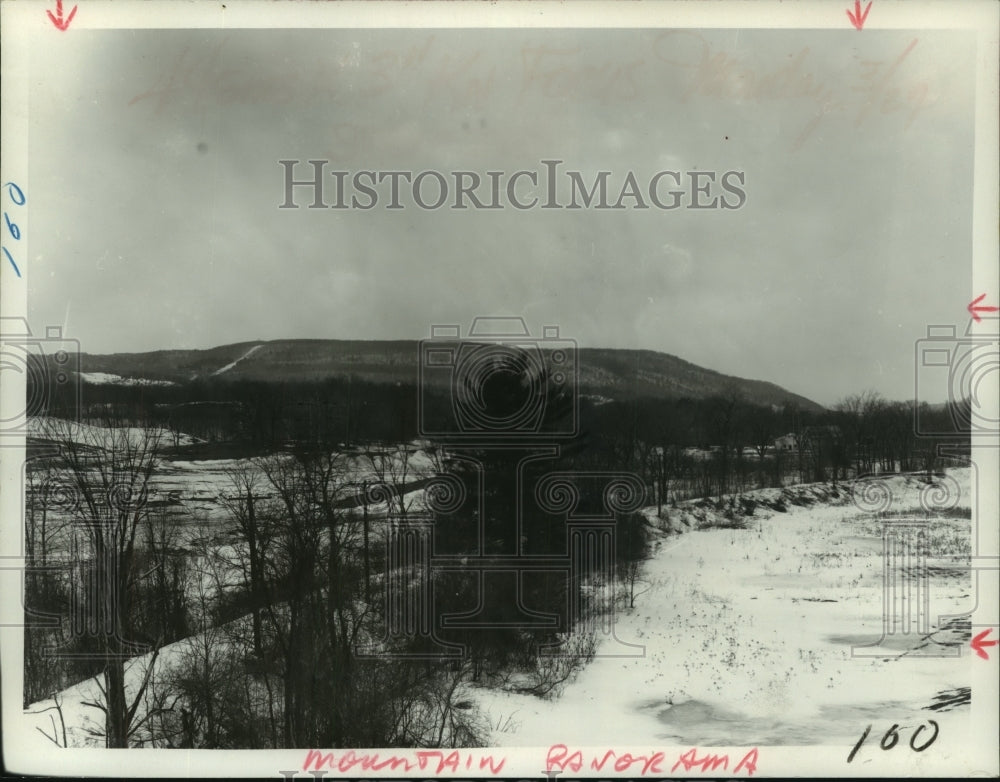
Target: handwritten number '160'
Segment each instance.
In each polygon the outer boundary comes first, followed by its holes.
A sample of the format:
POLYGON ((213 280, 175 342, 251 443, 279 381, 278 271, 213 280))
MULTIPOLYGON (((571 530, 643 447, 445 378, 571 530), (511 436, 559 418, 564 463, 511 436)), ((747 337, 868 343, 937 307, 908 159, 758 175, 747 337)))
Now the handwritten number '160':
POLYGON ((20 240, 20 230, 17 225, 12 222, 7 212, 4 212, 3 214, 6 225, 10 233, 15 240, 20 240))
MULTIPOLYGON (((933 720, 928 720, 928 724, 933 726, 933 735, 922 744, 917 744, 917 739, 928 726, 923 724, 917 727, 910 738, 909 744, 912 751, 921 752, 927 749, 937 738, 939 731, 939 724, 933 720)), ((898 730, 900 724, 893 724, 880 740, 880 746, 882 750, 887 751, 893 749, 899 741, 900 736, 898 730)), ((848 764, 852 761, 867 739, 873 726, 869 724, 847 757, 848 764)))
MULTIPOLYGON (((7 191, 7 194, 16 206, 22 206, 27 202, 23 192, 18 185, 13 182, 9 182, 4 185, 7 191)), ((19 241, 21 237, 21 231, 17 224, 12 221, 8 213, 4 211, 3 216, 6 228, 10 235, 15 241, 19 241)), ((3 253, 13 268, 17 276, 21 277, 20 271, 13 257, 7 247, 2 247, 3 253)))
POLYGON ((13 182, 9 182, 4 185, 8 190, 8 194, 17 206, 23 206, 26 201, 25 197, 19 186, 13 182))

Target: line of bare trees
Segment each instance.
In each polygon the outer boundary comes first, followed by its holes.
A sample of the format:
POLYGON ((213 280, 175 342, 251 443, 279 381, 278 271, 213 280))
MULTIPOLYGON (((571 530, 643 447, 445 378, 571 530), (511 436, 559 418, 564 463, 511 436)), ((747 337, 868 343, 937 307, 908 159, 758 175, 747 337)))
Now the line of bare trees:
POLYGON ((755 488, 805 482, 839 481, 874 472, 933 470, 940 465, 939 445, 943 442, 968 444, 968 433, 954 423, 963 420, 961 406, 969 407, 966 399, 951 407, 921 408, 921 422, 934 432, 955 432, 950 438, 923 438, 916 433, 914 403, 886 400, 874 391, 848 396, 830 410, 805 410, 790 404, 779 408, 754 404, 735 393, 704 400, 665 400, 639 399, 582 406, 586 434, 571 458, 575 464, 592 466, 617 465, 641 474, 658 503, 733 493, 755 488))
POLYGON ((150 500, 159 447, 170 435, 150 428, 69 425, 53 420, 46 435, 54 450, 36 461, 29 473, 26 531, 28 628, 25 637, 25 704, 49 697, 82 678, 93 677, 84 705, 94 712, 83 737, 54 729, 50 737, 57 745, 88 740, 109 747, 148 746, 231 748, 334 746, 458 746, 484 742, 482 720, 461 693, 468 674, 467 664, 401 660, 389 655, 358 656, 360 641, 381 636, 385 618, 381 590, 374 588, 383 566, 385 524, 373 531, 368 506, 383 500, 382 517, 405 515, 411 501, 401 490, 411 482, 407 455, 389 457, 387 449, 370 449, 366 457, 376 482, 360 499, 346 455, 329 448, 302 449, 237 464, 222 497, 229 521, 224 530, 182 538, 180 519, 163 517, 150 500))

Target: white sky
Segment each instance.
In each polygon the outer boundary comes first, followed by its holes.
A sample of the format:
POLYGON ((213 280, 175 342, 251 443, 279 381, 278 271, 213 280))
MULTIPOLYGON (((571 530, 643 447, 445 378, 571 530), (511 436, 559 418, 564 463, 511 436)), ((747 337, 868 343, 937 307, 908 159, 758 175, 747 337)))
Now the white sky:
POLYGON ((433 323, 469 324, 474 315, 523 315, 534 332, 551 323, 582 345, 645 348, 667 352, 727 374, 769 380, 825 404, 870 387, 893 399, 912 397, 914 343, 929 324, 965 322, 970 296, 975 40, 970 33, 926 31, 588 31, 81 30, 31 52, 30 171, 33 204, 28 317, 33 324, 63 324, 87 353, 138 351, 280 338, 423 339, 433 323), (284 210, 281 159, 329 159, 332 167, 350 170, 539 170, 542 158, 562 159, 565 169, 608 170, 619 184, 630 169, 643 181, 661 169, 745 170, 748 203, 740 210, 560 211, 284 210))

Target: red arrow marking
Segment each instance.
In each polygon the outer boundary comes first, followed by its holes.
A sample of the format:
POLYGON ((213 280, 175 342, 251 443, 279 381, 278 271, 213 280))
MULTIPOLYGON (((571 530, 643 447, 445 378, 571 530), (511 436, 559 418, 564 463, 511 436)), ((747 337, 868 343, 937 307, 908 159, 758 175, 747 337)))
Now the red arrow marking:
POLYGON ((852 24, 857 30, 861 30, 866 20, 872 4, 871 0, 867 4, 862 13, 860 0, 855 0, 854 12, 848 9, 846 12, 852 24))
POLYGON ((56 11, 55 15, 50 11, 46 11, 48 16, 58 30, 65 31, 73 19, 78 8, 75 4, 67 17, 63 20, 62 0, 57 0, 56 11))
POLYGON ((1000 308, 995 306, 979 305, 978 303, 984 299, 987 294, 984 293, 972 301, 967 307, 975 322, 981 322, 978 312, 995 312, 1000 311, 1000 308))
POLYGON ((984 659, 989 659, 989 654, 985 651, 985 647, 996 646, 1000 641, 994 640, 984 640, 993 630, 987 629, 977 635, 971 640, 970 645, 976 652, 978 656, 984 659))

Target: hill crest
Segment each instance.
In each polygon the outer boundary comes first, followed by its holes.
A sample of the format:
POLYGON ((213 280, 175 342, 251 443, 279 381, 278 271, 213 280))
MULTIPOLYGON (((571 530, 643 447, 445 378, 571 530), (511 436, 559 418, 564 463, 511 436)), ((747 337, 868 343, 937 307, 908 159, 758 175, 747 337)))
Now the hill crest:
MULTIPOLYGON (((289 339, 241 342, 205 349, 160 350, 140 353, 82 354, 80 365, 84 377, 113 376, 136 381, 166 381, 182 383, 211 378, 279 382, 290 382, 352 377, 373 382, 417 384, 420 342, 413 340, 382 341, 315 339, 289 339)), ((617 400, 641 397, 662 398, 704 398, 734 394, 759 405, 795 404, 805 411, 823 411, 822 405, 767 381, 735 377, 702 367, 673 355, 645 349, 580 348, 575 351, 580 394, 617 400)), ((446 382, 448 372, 435 373, 435 382, 446 382)))

